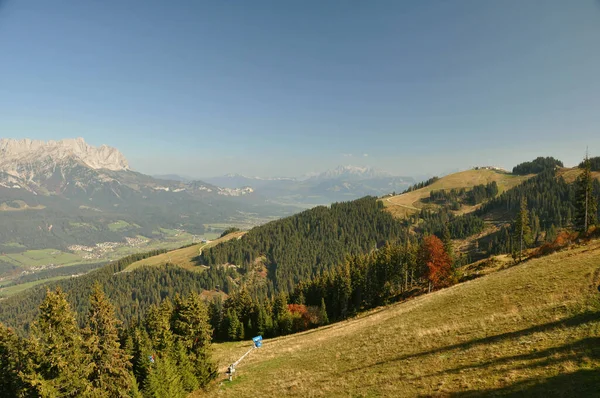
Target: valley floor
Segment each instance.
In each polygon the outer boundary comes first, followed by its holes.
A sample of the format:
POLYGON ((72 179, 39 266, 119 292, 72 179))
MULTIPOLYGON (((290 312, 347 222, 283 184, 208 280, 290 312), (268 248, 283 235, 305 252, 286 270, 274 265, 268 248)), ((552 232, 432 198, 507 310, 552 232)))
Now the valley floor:
POLYGON ((262 348, 254 351, 239 365, 233 382, 226 381, 223 371, 249 348, 250 342, 215 344, 214 353, 221 372, 215 385, 207 392, 197 392, 191 396, 269 397, 284 396, 316 397, 321 396, 380 396, 401 397, 430 396, 473 397, 494 395, 507 396, 600 396, 600 241, 527 262, 496 273, 402 303, 371 311, 356 318, 299 334, 265 341, 262 348))

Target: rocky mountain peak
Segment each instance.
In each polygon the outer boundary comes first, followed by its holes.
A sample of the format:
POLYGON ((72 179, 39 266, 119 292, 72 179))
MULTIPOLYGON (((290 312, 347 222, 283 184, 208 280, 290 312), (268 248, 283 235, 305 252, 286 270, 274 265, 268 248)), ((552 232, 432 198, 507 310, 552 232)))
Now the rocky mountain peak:
POLYGON ((104 145, 97 147, 87 144, 83 138, 65 139, 58 141, 46 141, 26 139, 19 140, 2 138, 0 141, 0 170, 9 170, 14 169, 16 164, 31 163, 44 159, 50 159, 55 162, 70 158, 74 158, 91 168, 96 169, 106 169, 114 171, 125 170, 129 169, 128 162, 121 152, 114 148, 104 145))

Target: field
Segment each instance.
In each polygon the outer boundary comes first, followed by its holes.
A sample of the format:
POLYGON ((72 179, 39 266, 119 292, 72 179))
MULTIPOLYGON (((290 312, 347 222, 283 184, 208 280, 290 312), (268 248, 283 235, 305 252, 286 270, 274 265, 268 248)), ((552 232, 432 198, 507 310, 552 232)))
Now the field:
POLYGON ((133 225, 131 225, 125 221, 121 220, 119 220, 108 224, 108 228, 112 231, 117 231, 128 228, 133 225))
POLYGON ((40 267, 51 264, 59 265, 72 265, 82 263, 81 257, 75 254, 59 251, 61 250, 49 249, 43 249, 41 250, 30 250, 20 253, 15 253, 0 255, 0 260, 24 268, 40 267))
MULTIPOLYGON (((423 208, 425 204, 421 200, 428 197, 431 191, 444 189, 448 190, 456 188, 464 188, 468 189, 480 184, 485 184, 495 181, 498 185, 500 193, 513 187, 518 185, 531 176, 519 176, 508 173, 493 170, 483 169, 478 170, 469 170, 452 174, 441 178, 437 181, 430 185, 420 189, 411 192, 382 199, 387 211, 397 217, 405 217, 423 208)), ((475 208, 475 207, 462 210, 466 212, 475 208)))
POLYGON ((225 237, 214 240, 209 243, 200 243, 187 247, 170 251, 162 254, 138 261, 128 266, 124 271, 130 271, 143 266, 160 266, 169 263, 177 265, 187 270, 196 271, 203 270, 204 268, 197 265, 193 259, 199 255, 200 255, 202 249, 210 247, 222 242, 235 238, 241 237, 245 232, 243 231, 227 234, 225 237))
MULTIPOLYGON (((0 254, 0 261, 16 265, 24 271, 37 272, 44 269, 68 267, 83 264, 97 263, 103 261, 116 260, 137 253, 160 249, 171 250, 192 242, 193 237, 189 233, 176 230, 169 230, 163 229, 166 239, 161 241, 151 240, 140 245, 123 245, 103 252, 96 258, 85 258, 86 252, 65 252, 55 249, 31 250, 15 253, 0 254)), ((66 276, 42 279, 34 282, 30 282, 13 285, 0 289, 0 295, 6 297, 40 284, 66 277, 66 276)), ((191 259, 198 254, 197 244, 192 249, 188 248, 183 258, 187 258, 188 262, 183 264, 184 268, 191 269, 191 259), (196 255, 192 256, 190 250, 194 250, 196 255)), ((0 284, 10 284, 14 278, 18 277, 20 273, 15 273, 4 280, 0 284)), ((210 239, 219 236, 213 233, 206 233, 205 237, 210 239)), ((163 257, 158 256, 152 258, 164 265, 163 257)), ((17 243, 9 245, 15 247, 23 247, 17 243)), ((178 259, 177 255, 173 258, 173 262, 178 259)), ((198 270, 203 268, 193 267, 198 270)))
POLYGON ((14 285, 4 287, 0 284, 0 297, 8 297, 40 284, 46 283, 63 279, 71 277, 69 276, 59 276, 36 281, 30 282, 14 285))
MULTIPOLYGON (((262 348, 254 351, 239 365, 233 382, 226 381, 223 373, 209 392, 197 392, 192 396, 269 397, 294 396, 304 397, 327 396, 401 397, 430 396, 474 397, 494 395, 507 396, 597 396, 600 383, 600 294, 597 287, 600 282, 600 240, 587 245, 526 262, 450 288, 369 312, 359 317, 303 333, 265 341, 262 348)), ((249 342, 214 344, 214 356, 222 372, 248 349, 249 342)))
MULTIPOLYGON (((558 175, 564 178, 566 182, 571 183, 575 181, 581 172, 581 169, 575 168, 563 168, 559 170, 558 175)), ((592 172, 592 177, 593 175, 596 179, 600 180, 600 172, 596 171, 597 172, 592 172)))

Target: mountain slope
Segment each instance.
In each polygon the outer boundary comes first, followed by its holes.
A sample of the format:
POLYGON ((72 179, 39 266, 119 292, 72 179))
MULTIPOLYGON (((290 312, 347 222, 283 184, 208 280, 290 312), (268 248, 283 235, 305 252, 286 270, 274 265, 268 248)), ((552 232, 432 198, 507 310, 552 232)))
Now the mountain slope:
MULTIPOLYGON (((299 334, 265 341, 262 348, 253 352, 238 366, 233 383, 224 381, 207 393, 197 392, 194 396, 254 396, 269 397, 292 396, 382 396, 406 397, 421 396, 488 396, 492 394, 516 396, 594 396, 600 383, 600 305, 597 286, 600 282, 600 240, 588 245, 527 262, 500 272, 405 302, 370 312, 360 317, 299 334)), ((248 342, 215 344, 215 355, 222 371, 248 349, 248 342)))
POLYGON ((429 198, 430 192, 438 190, 467 189, 473 188, 474 186, 494 182, 498 183, 499 193, 518 185, 532 176, 518 176, 503 171, 491 169, 473 169, 448 175, 439 179, 432 184, 416 190, 398 195, 389 197, 382 199, 388 211, 396 217, 404 217, 426 207, 426 205, 423 199, 429 198))
POLYGON ((0 278, 17 276, 22 273, 34 270, 33 265, 45 268, 64 266, 66 262, 57 262, 52 258, 37 262, 21 261, 31 250, 52 249, 79 256, 78 262, 97 262, 108 259, 107 250, 114 259, 117 249, 126 251, 121 256, 137 251, 150 250, 166 241, 177 247, 191 241, 191 234, 203 234, 207 224, 253 226, 295 212, 297 208, 283 207, 270 202, 250 188, 241 189, 223 188, 200 181, 184 182, 158 179, 130 170, 126 159, 117 149, 104 146, 95 148, 78 139, 45 142, 39 141, 1 139, 0 145, 0 278))

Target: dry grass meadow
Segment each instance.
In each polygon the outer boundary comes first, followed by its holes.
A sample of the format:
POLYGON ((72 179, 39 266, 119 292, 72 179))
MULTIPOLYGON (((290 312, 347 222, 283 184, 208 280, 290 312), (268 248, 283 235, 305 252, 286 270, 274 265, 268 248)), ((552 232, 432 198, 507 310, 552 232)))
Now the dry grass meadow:
POLYGON ((597 288, 600 281, 600 240, 585 245, 526 262, 453 287, 368 312, 356 318, 299 334, 265 341, 262 348, 253 352, 239 365, 233 382, 226 381, 223 370, 249 348, 250 342, 214 344, 214 354, 221 372, 216 383, 206 392, 195 392, 192 397, 218 396, 231 397, 331 397, 341 396, 364 397, 404 397, 427 396, 454 397, 505 396, 560 396, 587 397, 600 396, 600 293, 597 288))
POLYGON ((161 266, 170 263, 191 271, 199 271, 204 269, 204 267, 198 266, 194 259, 199 256, 202 250, 203 249, 211 247, 225 241, 243 236, 247 232, 243 231, 239 231, 227 235, 221 238, 214 240, 207 244, 201 243, 175 250, 135 262, 128 266, 124 271, 127 272, 143 266, 161 266))
MULTIPOLYGON (((478 170, 469 170, 456 173, 440 178, 439 180, 430 185, 415 191, 382 199, 387 211, 397 217, 405 217, 425 207, 425 205, 421 200, 429 197, 431 191, 457 189, 464 188, 468 189, 480 184, 485 184, 495 181, 498 185, 500 193, 514 187, 531 176, 519 176, 499 171, 484 169, 478 170)), ((475 206, 466 206, 462 213, 474 210, 475 206)))

